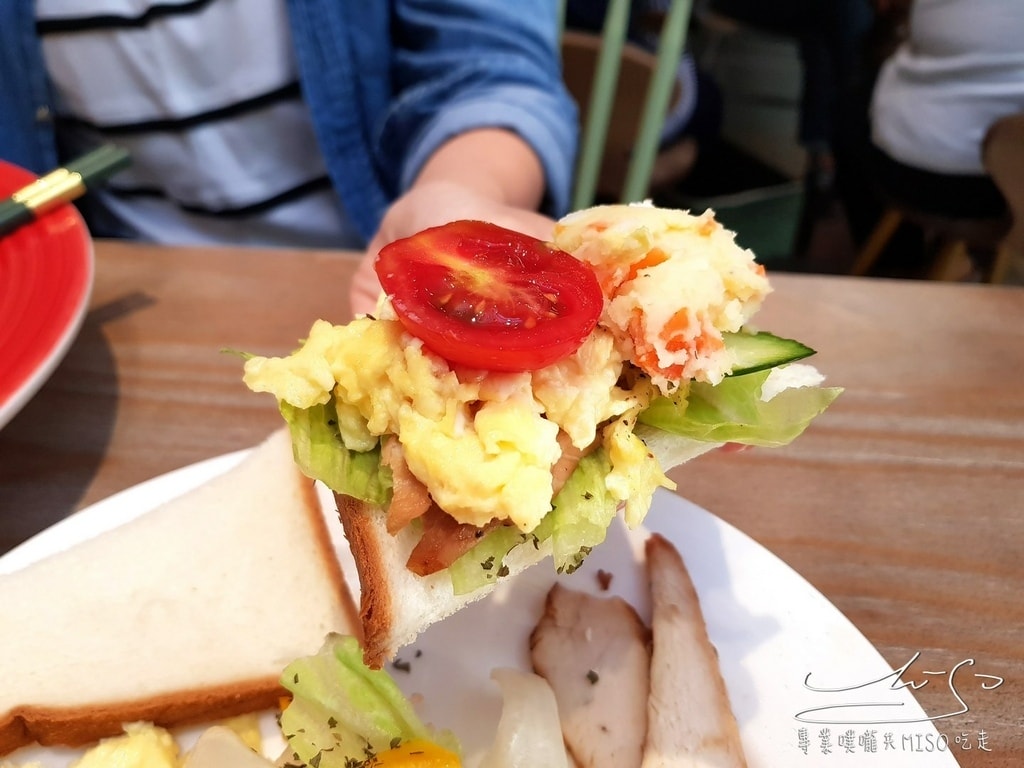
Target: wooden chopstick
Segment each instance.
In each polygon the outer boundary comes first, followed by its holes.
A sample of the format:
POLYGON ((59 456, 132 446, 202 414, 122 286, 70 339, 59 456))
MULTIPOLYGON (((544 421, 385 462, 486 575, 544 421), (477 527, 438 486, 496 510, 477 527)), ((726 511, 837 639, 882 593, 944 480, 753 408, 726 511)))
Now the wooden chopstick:
POLYGON ((89 189, 124 168, 131 162, 127 150, 111 145, 105 145, 73 160, 63 167, 54 170, 15 192, 0 203, 0 236, 5 235, 30 222, 56 206, 80 197, 89 189))

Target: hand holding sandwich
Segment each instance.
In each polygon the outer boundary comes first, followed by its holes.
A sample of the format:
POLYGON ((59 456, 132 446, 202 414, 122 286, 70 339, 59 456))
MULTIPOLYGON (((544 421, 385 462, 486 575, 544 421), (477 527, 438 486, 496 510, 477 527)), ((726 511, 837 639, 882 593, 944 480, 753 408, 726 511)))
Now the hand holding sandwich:
POLYGON ((387 244, 434 226, 461 219, 485 220, 548 241, 555 225, 552 219, 538 212, 545 189, 544 173, 539 160, 530 147, 514 133, 498 129, 480 129, 457 136, 439 148, 423 167, 412 187, 394 202, 386 213, 376 234, 368 245, 366 255, 353 279, 350 294, 353 315, 373 313, 380 294, 380 284, 372 263, 380 249, 387 244))

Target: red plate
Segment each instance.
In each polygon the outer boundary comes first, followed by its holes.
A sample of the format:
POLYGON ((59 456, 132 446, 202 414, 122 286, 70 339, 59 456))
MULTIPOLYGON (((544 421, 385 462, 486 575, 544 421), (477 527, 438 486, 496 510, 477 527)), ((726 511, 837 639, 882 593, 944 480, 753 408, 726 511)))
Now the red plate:
MULTIPOLYGON (((92 286, 94 266, 92 244, 83 220, 72 205, 64 204, 35 221, 0 239, 0 427, 7 423, 31 398, 60 362, 78 331, 84 316, 92 286)), ((5 197, 34 180, 35 175, 0 160, 0 197, 5 197)))

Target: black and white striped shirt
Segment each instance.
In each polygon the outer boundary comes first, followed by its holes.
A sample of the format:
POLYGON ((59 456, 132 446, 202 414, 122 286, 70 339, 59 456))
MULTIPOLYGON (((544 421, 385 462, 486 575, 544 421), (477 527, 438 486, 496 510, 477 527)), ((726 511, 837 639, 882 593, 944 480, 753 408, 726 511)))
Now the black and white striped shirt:
POLYGON ((300 88, 284 0, 36 0, 37 23, 48 71, 56 89, 58 137, 68 157, 107 141, 121 144, 133 154, 134 164, 100 192, 99 199, 112 214, 138 236, 160 242, 339 247, 358 247, 359 239, 329 183, 300 88))

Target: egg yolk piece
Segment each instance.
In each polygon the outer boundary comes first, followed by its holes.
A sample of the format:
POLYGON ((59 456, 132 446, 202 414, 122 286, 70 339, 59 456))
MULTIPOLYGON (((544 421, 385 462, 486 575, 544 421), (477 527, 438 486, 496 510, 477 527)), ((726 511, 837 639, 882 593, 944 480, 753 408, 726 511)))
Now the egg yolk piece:
POLYGON ((374 768, 461 768, 462 764, 459 758, 456 754, 428 741, 413 739, 385 752, 378 753, 371 763, 374 768))
POLYGON ((77 761, 73 764, 72 768, 177 768, 179 764, 179 748, 171 734, 162 728, 143 723, 133 723, 126 726, 124 735, 103 740, 89 750, 77 761))

